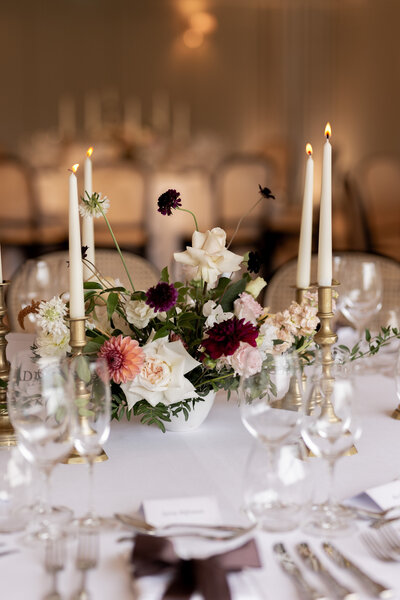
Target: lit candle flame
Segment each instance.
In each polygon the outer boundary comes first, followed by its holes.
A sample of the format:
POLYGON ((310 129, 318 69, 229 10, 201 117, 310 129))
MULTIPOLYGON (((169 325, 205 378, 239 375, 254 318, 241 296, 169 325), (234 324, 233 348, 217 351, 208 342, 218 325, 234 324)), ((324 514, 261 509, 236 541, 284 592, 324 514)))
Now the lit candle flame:
POLYGON ((87 153, 87 157, 91 157, 91 156, 93 152, 93 147, 89 147, 91 148, 88 148, 86 155, 87 153))
POLYGON ((325 136, 329 139, 331 136, 331 126, 329 122, 326 125, 325 132, 325 136))
POLYGON ((70 171, 71 171, 75 174, 77 170, 79 167, 79 163, 76 163, 78 164, 74 164, 71 168, 70 171))
POLYGON ((309 143, 307 143, 306 148, 306 152, 310 157, 313 153, 312 145, 309 143))

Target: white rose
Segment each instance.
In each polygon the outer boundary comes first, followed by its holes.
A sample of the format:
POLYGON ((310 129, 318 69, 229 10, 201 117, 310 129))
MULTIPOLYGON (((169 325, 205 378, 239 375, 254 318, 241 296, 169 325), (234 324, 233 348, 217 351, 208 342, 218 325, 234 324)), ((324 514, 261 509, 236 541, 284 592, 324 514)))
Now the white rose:
POLYGON ((218 278, 222 273, 238 271, 240 267, 243 257, 235 254, 226 249, 226 232, 220 228, 214 228, 203 233, 195 231, 192 237, 192 247, 188 246, 184 252, 178 253, 174 253, 174 259, 187 267, 191 268, 192 278, 199 280, 202 279, 212 287, 214 286, 218 278))
POLYGON ((129 409, 136 403, 144 399, 154 406, 160 403, 167 405, 184 400, 199 397, 191 382, 184 375, 201 364, 190 356, 184 347, 181 341, 167 342, 165 338, 161 338, 146 344, 143 348, 146 357, 145 362, 139 374, 131 381, 121 386, 126 396, 129 409))
POLYGON ((155 316, 154 310, 142 300, 131 300, 126 303, 125 308, 126 316, 129 323, 133 324, 136 328, 142 329, 148 325, 150 320, 155 316))

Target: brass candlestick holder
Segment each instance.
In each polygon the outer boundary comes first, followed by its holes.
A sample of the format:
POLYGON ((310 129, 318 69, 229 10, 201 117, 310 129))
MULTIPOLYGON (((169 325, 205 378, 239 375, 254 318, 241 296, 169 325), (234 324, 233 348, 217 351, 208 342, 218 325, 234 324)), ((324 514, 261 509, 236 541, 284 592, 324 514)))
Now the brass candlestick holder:
MULTIPOLYGON (((86 340, 85 323, 86 317, 80 318, 69 318, 70 328, 70 345, 73 358, 83 354, 83 350, 86 344, 86 340)), ((90 393, 83 380, 80 379, 75 390, 76 398, 82 400, 88 400, 90 397, 90 393)), ((81 464, 87 462, 85 458, 83 457, 74 449, 70 454, 63 462, 70 464, 81 464)), ((86 431, 89 436, 92 432, 86 417, 80 416, 82 429, 86 431)), ((95 458, 95 462, 102 462, 109 459, 103 449, 102 452, 95 458)))
MULTIPOLYGON (((281 402, 281 408, 288 410, 297 411, 301 408, 302 404, 302 391, 299 386, 299 381, 296 376, 292 376, 290 382, 288 391, 286 395, 281 402)), ((303 288, 299 288, 295 286, 291 286, 295 289, 295 300, 298 304, 302 304, 304 301, 304 297, 305 293, 311 289, 311 287, 303 288)), ((306 378, 304 372, 301 379, 303 387, 305 386, 305 382, 306 378)))
MULTIPOLYGON (((334 382, 334 378, 331 371, 334 360, 332 356, 332 346, 337 342, 337 336, 333 331, 331 325, 334 314, 332 310, 332 290, 340 284, 337 281, 333 281, 331 286, 318 286, 318 311, 317 315, 320 321, 320 328, 314 337, 315 342, 320 346, 322 354, 322 369, 325 397, 323 405, 321 409, 331 422, 337 422, 340 420, 335 413, 331 400, 334 382)), ((354 445, 345 454, 352 455, 358 452, 354 445)))
MULTIPOLYGON (((0 283, 0 379, 7 384, 9 378, 10 364, 7 359, 6 352, 7 341, 6 337, 10 330, 6 323, 4 321, 7 311, 5 301, 5 292, 10 282, 6 281, 0 283)), ((1 386, 0 391, 0 447, 7 447, 16 445, 16 435, 9 419, 7 404, 7 389, 1 386)))

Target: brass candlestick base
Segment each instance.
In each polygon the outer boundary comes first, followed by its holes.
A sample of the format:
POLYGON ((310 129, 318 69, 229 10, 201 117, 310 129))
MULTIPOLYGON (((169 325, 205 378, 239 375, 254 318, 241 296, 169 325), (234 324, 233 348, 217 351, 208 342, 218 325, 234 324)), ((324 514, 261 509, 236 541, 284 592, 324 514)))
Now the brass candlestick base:
MULTIPOLYGON (((85 322, 86 317, 69 319, 70 327, 70 344, 73 357, 76 357, 83 354, 83 350, 86 344, 85 322)), ((73 449, 68 457, 63 462, 67 464, 82 464, 88 461, 74 449, 73 449)), ((76 398, 84 399, 89 397, 90 395, 83 381, 80 381, 77 389, 76 390, 76 398)), ((109 459, 103 449, 102 452, 95 458, 94 462, 102 462, 109 459)), ((85 417, 81 417, 81 427, 88 429, 89 425, 85 417)))
MULTIPOLYGON (((334 316, 332 309, 332 289, 338 286, 339 282, 333 281, 331 286, 318 286, 318 311, 317 315, 320 320, 320 328, 314 337, 315 342, 321 347, 322 355, 322 362, 323 382, 325 394, 322 410, 328 417, 331 422, 337 422, 340 420, 335 413, 331 400, 334 382, 334 378, 331 373, 333 361, 332 354, 332 346, 337 340, 337 335, 332 331, 331 323, 334 316)), ((358 452, 354 445, 346 453, 346 455, 352 455, 358 452)))
MULTIPOLYGON (((302 402, 303 390, 300 389, 300 385, 305 386, 305 376, 303 373, 301 384, 299 383, 298 379, 294 376, 291 377, 290 383, 288 391, 286 395, 281 402, 280 407, 287 410, 297 411, 302 407, 302 402)), ((295 300, 298 304, 302 304, 304 300, 304 296, 306 292, 313 288, 312 287, 300 288, 293 286, 295 290, 295 300)))
MULTIPOLYGON (((10 364, 7 359, 6 352, 7 341, 6 336, 9 332, 9 327, 3 322, 7 312, 5 301, 5 291, 10 282, 7 281, 0 283, 0 379, 7 384, 9 378, 10 364)), ((7 392, 6 388, 0 387, 0 447, 16 445, 16 435, 9 419, 7 404, 7 392)))
POLYGON ((400 403, 398 406, 393 413, 392 412, 391 418, 398 420, 400 420, 400 403))

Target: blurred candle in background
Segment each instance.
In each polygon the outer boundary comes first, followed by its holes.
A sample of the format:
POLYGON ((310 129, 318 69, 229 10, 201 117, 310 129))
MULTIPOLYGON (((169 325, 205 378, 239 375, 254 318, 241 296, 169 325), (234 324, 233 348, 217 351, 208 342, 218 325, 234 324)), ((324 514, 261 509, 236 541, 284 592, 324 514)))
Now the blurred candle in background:
POLYGON ((170 113, 169 98, 167 92, 163 91, 158 91, 154 93, 153 100, 152 124, 154 129, 157 133, 165 135, 169 133, 170 125, 170 113))
POLYGON ((306 167, 305 182, 303 199, 299 247, 296 283, 297 288, 308 288, 310 284, 311 254, 312 248, 312 229, 313 207, 313 192, 314 162, 312 156, 312 147, 309 143, 305 146, 308 157, 306 167))
MULTIPOLYGON (((82 245, 87 247, 86 258, 90 263, 95 264, 95 254, 94 231, 93 216, 84 216, 82 219, 82 245)), ((91 158, 93 151, 93 147, 90 147, 87 151, 87 156, 85 160, 84 171, 84 197, 92 196, 93 192, 92 177, 92 162, 91 158)), ((85 281, 90 278, 93 274, 92 270, 87 265, 83 264, 83 277, 85 281)))
POLYGON ((328 122, 325 129, 326 141, 324 145, 323 154, 322 179, 321 192, 319 230, 318 263, 318 286, 331 286, 332 282, 332 148, 330 143, 331 127, 328 122))
POLYGON ((0 247, 0 283, 3 283, 3 278, 2 263, 1 248, 1 244, 0 247))
POLYGON ((59 128, 59 135, 61 139, 66 140, 64 139, 70 140, 75 138, 76 134, 76 121, 75 102, 73 96, 69 94, 63 94, 59 100, 58 110, 59 128))
POLYGON ((174 141, 180 143, 187 143, 190 139, 190 106, 184 102, 180 102, 175 104, 173 108, 173 132, 172 132, 174 141))
POLYGON ((80 226, 78 202, 78 190, 76 172, 80 164, 74 164, 71 169, 71 173, 69 179, 69 279, 70 301, 70 318, 82 318, 85 316, 84 307, 83 281, 83 274, 81 252, 81 245, 80 226))

